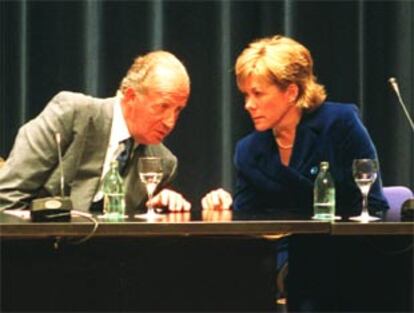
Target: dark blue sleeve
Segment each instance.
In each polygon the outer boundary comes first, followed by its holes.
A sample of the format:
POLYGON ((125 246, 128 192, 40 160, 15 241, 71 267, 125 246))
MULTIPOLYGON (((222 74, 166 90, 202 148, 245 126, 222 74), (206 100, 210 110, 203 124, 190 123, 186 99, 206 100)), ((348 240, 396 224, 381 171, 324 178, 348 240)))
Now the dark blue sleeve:
MULTIPOLYGON (((340 185, 336 185, 336 191, 337 205, 339 210, 338 213, 348 213, 352 214, 357 212, 359 213, 361 209, 361 194, 353 179, 352 170, 352 163, 354 159, 359 159, 366 158, 378 160, 377 152, 368 132, 362 123, 359 117, 357 108, 354 105, 352 110, 347 111, 343 119, 343 129, 341 138, 339 138, 340 142, 340 148, 338 152, 340 154, 343 179, 340 185)), ((382 192, 382 183, 380 170, 378 176, 371 189, 369 195, 369 206, 371 213, 388 209, 388 205, 382 192)))

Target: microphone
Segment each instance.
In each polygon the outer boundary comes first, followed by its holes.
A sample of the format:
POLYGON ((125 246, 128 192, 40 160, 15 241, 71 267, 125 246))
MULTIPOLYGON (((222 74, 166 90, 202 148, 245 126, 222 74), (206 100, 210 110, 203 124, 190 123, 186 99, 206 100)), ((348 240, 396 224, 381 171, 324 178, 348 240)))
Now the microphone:
POLYGON ((55 138, 57 146, 58 154, 58 159, 60 174, 60 196, 47 197, 45 198, 35 199, 31 202, 30 209, 31 217, 32 221, 37 222, 60 221, 70 221, 71 217, 72 203, 70 197, 65 197, 64 192, 64 174, 62 158, 61 145, 61 138, 60 133, 55 133, 55 138))
MULTIPOLYGON (((413 132, 414 132, 414 124, 410 116, 406 106, 401 96, 396 78, 394 77, 390 77, 388 81, 391 87, 394 91, 404 112, 413 132)), ((414 219, 414 198, 410 198, 403 202, 403 203, 401 207, 401 215, 402 219, 414 219)))
POLYGON ((413 121, 410 116, 406 106, 401 96, 396 78, 394 77, 390 77, 388 81, 390 83, 391 87, 394 91, 397 96, 397 97, 402 108, 411 127, 413 132, 414 132, 414 125, 413 121))

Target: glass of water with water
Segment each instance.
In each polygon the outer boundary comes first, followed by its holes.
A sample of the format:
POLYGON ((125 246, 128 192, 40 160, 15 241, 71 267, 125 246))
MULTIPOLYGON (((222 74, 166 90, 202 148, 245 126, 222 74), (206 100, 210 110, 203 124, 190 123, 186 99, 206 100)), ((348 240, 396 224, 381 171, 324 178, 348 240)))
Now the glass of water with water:
MULTIPOLYGON (((163 175, 163 171, 162 160, 160 157, 141 157, 138 161, 138 168, 140 180, 145 184, 148 196, 148 200, 151 201, 153 197, 154 192, 156 188, 161 181, 163 175)), ((140 218, 144 219, 153 220, 163 216, 156 213, 154 207, 150 204, 147 209, 147 211, 145 214, 141 214, 135 215, 136 218, 140 218)))
POLYGON ((367 222, 381 219, 374 216, 369 215, 368 208, 368 196, 370 189, 372 185, 375 181, 377 177, 378 169, 378 161, 371 159, 355 159, 352 166, 353 176, 355 181, 361 192, 362 196, 362 211, 360 215, 354 217, 350 217, 350 220, 358 221, 363 222, 367 222))

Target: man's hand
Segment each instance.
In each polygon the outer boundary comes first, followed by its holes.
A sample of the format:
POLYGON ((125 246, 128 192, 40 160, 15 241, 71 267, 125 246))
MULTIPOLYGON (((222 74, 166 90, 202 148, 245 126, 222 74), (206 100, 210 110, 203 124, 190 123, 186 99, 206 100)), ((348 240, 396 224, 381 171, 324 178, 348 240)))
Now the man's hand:
POLYGON ((201 202, 203 210, 229 210, 231 207, 233 201, 231 196, 230 193, 221 188, 217 189, 210 192, 202 198, 201 202))
POLYGON ((191 208, 191 204, 187 201, 186 201, 182 195, 176 192, 169 189, 164 189, 157 194, 157 195, 152 198, 151 203, 149 201, 145 204, 148 206, 150 204, 155 207, 159 206, 168 208, 169 211, 174 212, 189 211, 191 208))

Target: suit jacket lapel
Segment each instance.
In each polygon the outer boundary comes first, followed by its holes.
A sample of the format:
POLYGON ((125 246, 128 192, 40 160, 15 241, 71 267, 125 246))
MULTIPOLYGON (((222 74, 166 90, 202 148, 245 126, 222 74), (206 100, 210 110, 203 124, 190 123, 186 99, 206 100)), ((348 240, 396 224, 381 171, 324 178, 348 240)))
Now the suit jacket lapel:
POLYGON ((71 197, 75 208, 82 210, 88 210, 94 196, 98 190, 104 162, 109 140, 112 122, 113 112, 114 98, 110 98, 101 103, 95 103, 99 110, 96 112, 91 112, 89 119, 89 124, 84 135, 83 147, 79 147, 82 153, 75 178, 72 185, 71 197))
POLYGON ((320 133, 320 121, 318 120, 316 112, 304 114, 301 121, 297 127, 295 143, 289 166, 303 173, 305 173, 313 167, 318 165, 322 157, 321 152, 322 145, 318 141, 320 133))

